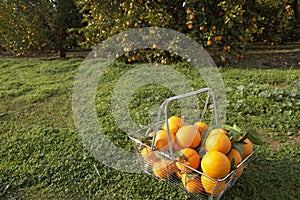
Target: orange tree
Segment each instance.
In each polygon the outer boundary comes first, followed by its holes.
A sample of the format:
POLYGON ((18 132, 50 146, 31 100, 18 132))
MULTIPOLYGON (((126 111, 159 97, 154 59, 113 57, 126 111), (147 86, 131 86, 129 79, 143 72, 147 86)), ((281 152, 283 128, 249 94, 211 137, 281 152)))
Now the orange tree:
POLYGON ((0 10, 1 8, 0 17, 0 43, 2 47, 9 51, 18 55, 27 54, 30 52, 34 52, 43 50, 50 42, 49 38, 50 32, 48 25, 49 20, 50 16, 51 16, 49 12, 52 8, 50 1, 39 1, 9 0, 2 0, 0 3, 0 10))
POLYGON ((81 27, 81 16, 73 0, 51 0, 53 4, 54 8, 54 11, 51 23, 51 27, 54 37, 52 38, 53 46, 60 54, 60 57, 65 57, 67 49, 71 49, 78 46, 76 42, 81 40, 81 35, 76 32, 73 32, 72 29, 81 27))
POLYGON ((0 3, 0 44, 2 48, 15 54, 16 55, 32 55, 47 50, 55 50, 60 51, 62 57, 67 48, 75 46, 79 36, 67 31, 71 27, 77 27, 81 26, 81 17, 73 1, 55 0, 2 0, 0 3))
MULTIPOLYGON (((150 1, 142 0, 120 1, 80 0, 76 1, 84 18, 85 27, 80 30, 84 33, 86 40, 81 44, 85 47, 89 47, 95 45, 113 35, 126 30, 134 28, 154 26, 167 28, 179 31, 194 39, 204 46, 210 53, 221 61, 227 61, 232 55, 236 55, 240 58, 246 44, 252 40, 252 34, 259 31, 252 27, 252 21, 245 20, 245 10, 242 6, 246 3, 242 0, 230 1, 213 1, 209 0, 197 1, 171 0, 156 0, 150 1)), ((128 61, 135 61, 140 58, 127 54, 128 61)), ((159 57, 160 61, 164 61, 168 55, 159 57)))
MULTIPOLYGON (((293 34, 292 27, 299 31, 299 0, 237 0, 233 1, 217 0, 188 1, 184 0, 116 0, 112 1, 106 0, 73 0, 69 1, 59 0, 1 0, 0 5, 0 47, 19 55, 30 54, 47 50, 54 49, 60 52, 64 57, 66 49, 74 47, 79 42, 81 47, 89 48, 117 33, 133 28, 154 26, 163 27, 179 31, 196 40, 206 48, 217 61, 225 62, 234 58, 241 58, 246 45, 254 41, 271 43, 284 41, 285 39, 294 38, 300 34, 293 34)), ((174 55, 157 50, 144 51, 126 53, 125 58, 128 62, 144 61, 142 59, 159 61, 164 64, 173 59, 179 59, 174 55)))
POLYGON ((251 22, 254 28, 259 29, 253 36, 255 42, 261 42, 265 43, 270 44, 278 43, 290 39, 296 39, 294 38, 289 38, 296 36, 292 34, 295 28, 295 24, 297 24, 297 19, 296 21, 297 14, 294 3, 298 1, 290 0, 247 0, 244 6, 245 10, 248 15, 247 20, 251 22))

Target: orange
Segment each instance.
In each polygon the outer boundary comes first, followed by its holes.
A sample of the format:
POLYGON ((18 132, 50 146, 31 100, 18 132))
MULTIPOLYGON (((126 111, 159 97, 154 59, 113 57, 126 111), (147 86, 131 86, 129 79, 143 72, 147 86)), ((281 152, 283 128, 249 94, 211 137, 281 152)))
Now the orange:
POLYGON ((173 173, 177 173, 176 174, 180 172, 176 165, 176 162, 170 160, 166 160, 167 170, 167 174, 172 175, 173 173))
POLYGON ((243 152, 242 157, 243 159, 250 155, 253 151, 253 145, 251 141, 247 138, 247 139, 243 141, 248 144, 243 144, 243 152))
POLYGON ((193 29, 193 24, 188 24, 188 29, 193 29))
POLYGON ((218 151, 211 151, 204 155, 203 159, 202 157, 201 166, 203 173, 213 178, 217 178, 216 179, 220 178, 224 178, 230 171, 231 167, 230 162, 227 156, 224 154, 218 151))
POLYGON ((184 148, 182 148, 177 144, 176 140, 175 140, 174 144, 174 148, 177 152, 178 151, 182 149, 184 148))
MULTIPOLYGON (((157 131, 155 140, 154 145, 155 148, 159 150, 164 150, 168 151, 169 149, 169 144, 168 135, 167 131, 163 130, 158 130, 160 131, 157 131)), ((175 140, 174 135, 172 134, 170 134, 170 137, 171 141, 170 141, 172 146, 174 146, 175 140)))
POLYGON ((167 167, 169 171, 170 169, 171 173, 176 173, 180 172, 176 165, 176 162, 174 161, 168 161, 168 166, 167 167))
POLYGON ((188 172, 192 170, 188 168, 183 165, 182 164, 182 163, 192 168, 197 169, 199 166, 200 162, 200 158, 198 154, 194 149, 190 148, 185 148, 180 151, 182 154, 184 158, 184 159, 177 157, 176 160, 180 162, 176 162, 176 165, 181 172, 186 171, 188 172))
POLYGON ((157 44, 153 44, 152 47, 153 49, 157 49, 158 48, 157 44))
POLYGON ((188 192, 196 194, 200 193, 203 189, 200 177, 198 176, 197 176, 193 178, 189 178, 189 175, 185 173, 184 175, 183 173, 181 179, 184 186, 188 192))
POLYGON ((212 41, 210 40, 208 40, 207 43, 208 46, 212 45, 212 41))
POLYGON ((211 129, 210 134, 218 133, 222 133, 227 134, 227 131, 224 129, 220 128, 216 128, 212 130, 211 129))
POLYGON ((207 151, 218 151, 222 153, 226 154, 230 151, 231 147, 231 142, 228 136, 224 133, 220 131, 221 132, 212 133, 208 136, 205 143, 205 148, 206 146, 207 151))
POLYGON ((225 46, 224 47, 225 52, 226 50, 230 50, 231 48, 231 46, 229 45, 225 46))
POLYGON ((208 125, 206 123, 202 122, 197 122, 193 124, 196 125, 198 128, 198 130, 200 134, 204 131, 208 129, 208 125))
MULTIPOLYGON (((180 117, 176 116, 172 116, 168 118, 168 122, 170 133, 173 133, 171 134, 176 135, 177 132, 179 128, 183 126, 185 124, 183 119, 180 117)), ((167 131, 166 123, 165 123, 162 128, 162 129, 167 131)))
POLYGON ((169 160, 162 160, 155 162, 152 167, 153 173, 156 177, 163 179, 170 177, 174 171, 175 172, 178 171, 174 162, 169 160))
POLYGON ((217 41, 219 41, 223 38, 220 36, 216 36, 215 39, 217 41))
POLYGON ((232 164, 233 161, 234 163, 234 165, 232 166, 236 167, 237 167, 237 166, 242 160, 242 158, 239 152, 239 151, 234 148, 233 147, 227 156, 232 164))
POLYGON ((142 149, 141 153, 145 160, 150 163, 153 163, 160 160, 156 155, 151 149, 152 148, 146 147, 142 149))
POLYGON ((175 138, 176 144, 177 144, 182 148, 189 148, 187 147, 195 148, 199 145, 201 140, 200 133, 198 132, 198 128, 197 126, 189 125, 184 125, 184 126, 180 128, 175 136, 175 138))
POLYGON ((218 196, 224 189, 225 191, 226 185, 225 181, 219 181, 213 180, 203 175, 201 177, 201 182, 204 189, 207 193, 212 194, 215 196, 218 196))
POLYGON ((235 172, 235 177, 237 177, 241 176, 241 175, 243 172, 244 166, 242 165, 238 167, 235 172))
POLYGON ((152 168, 153 170, 153 174, 157 177, 163 179, 164 179, 170 175, 169 173, 168 175, 168 171, 166 167, 167 167, 166 163, 162 160, 158 161, 154 163, 153 164, 152 168))
POLYGON ((186 13, 188 15, 192 14, 192 12, 189 8, 188 10, 187 8, 186 13))

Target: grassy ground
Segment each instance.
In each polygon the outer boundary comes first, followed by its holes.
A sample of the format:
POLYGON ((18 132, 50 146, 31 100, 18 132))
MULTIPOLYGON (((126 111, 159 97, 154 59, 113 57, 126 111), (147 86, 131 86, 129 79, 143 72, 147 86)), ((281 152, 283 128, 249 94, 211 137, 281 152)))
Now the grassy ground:
MULTIPOLYGON (((23 59, 0 59, 0 66, 0 177, 0 199, 149 199, 186 199, 185 194, 145 174, 130 174, 117 171, 105 166, 93 158, 83 146, 80 139, 75 130, 73 121, 71 103, 74 78, 83 59, 77 59, 46 61, 30 61, 23 59)), ((300 199, 300 127, 299 123, 300 115, 300 70, 252 69, 220 68, 227 92, 227 124, 235 123, 243 128, 256 127, 262 132, 267 143, 261 146, 256 146, 256 151, 248 167, 233 188, 226 192, 223 199, 300 199)), ((121 74, 134 67, 118 63, 109 68, 103 77, 97 95, 97 114, 103 124, 108 137, 125 149, 130 149, 131 147, 125 134, 115 128, 108 111, 111 91, 121 74)), ((173 66, 177 70, 188 76, 192 87, 201 88, 204 84, 201 79, 192 73, 192 67, 186 64, 181 63, 173 66)), ((146 88, 136 94, 132 102, 137 104, 132 106, 135 112, 141 112, 140 116, 145 115, 145 103, 141 102, 137 105, 138 100, 145 99, 148 94, 146 88)), ((158 95, 160 100, 171 94, 167 91, 157 91, 150 87, 153 94, 158 95)))

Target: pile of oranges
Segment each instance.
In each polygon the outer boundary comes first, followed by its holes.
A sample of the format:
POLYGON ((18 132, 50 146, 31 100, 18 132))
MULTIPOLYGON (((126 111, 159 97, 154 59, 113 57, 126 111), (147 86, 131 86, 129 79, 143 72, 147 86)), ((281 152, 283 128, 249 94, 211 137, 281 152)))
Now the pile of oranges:
MULTIPOLYGON (((238 139, 232 139, 224 128, 215 128, 211 130, 205 122, 197 122, 192 125, 186 124, 182 118, 177 116, 168 117, 168 128, 165 123, 156 133, 154 144, 155 150, 167 152, 172 148, 177 161, 168 160, 164 158, 147 146, 141 150, 141 153, 146 162, 151 165, 153 174, 158 178, 163 179, 167 179, 173 177, 180 179, 183 185, 188 192, 196 194, 199 193, 213 194, 215 196, 219 195, 226 187, 227 183, 223 180, 231 171, 236 169, 239 164, 253 151, 253 145, 249 139, 245 138, 241 135, 238 139), (242 139, 242 151, 236 149, 233 143, 242 139), (200 147, 204 147, 206 153, 201 159, 199 154, 200 147), (205 141, 201 141, 202 134, 208 135, 205 141), (168 129, 170 134, 168 136, 168 129)), ((241 165, 235 172, 236 177, 240 176, 243 170, 241 165)), ((151 133, 150 136, 153 137, 155 133, 151 133)))

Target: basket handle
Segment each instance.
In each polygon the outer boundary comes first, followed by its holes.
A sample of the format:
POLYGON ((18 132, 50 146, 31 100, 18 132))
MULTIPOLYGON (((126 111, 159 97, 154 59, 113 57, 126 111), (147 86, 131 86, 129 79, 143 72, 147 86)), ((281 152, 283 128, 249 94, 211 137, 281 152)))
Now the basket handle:
POLYGON ((202 120, 205 111, 206 111, 210 95, 212 97, 213 105, 213 114, 215 122, 215 124, 218 124, 216 108, 216 102, 214 94, 211 90, 210 88, 203 88, 192 92, 187 93, 171 97, 165 100, 160 106, 157 118, 157 122, 156 122, 154 134, 151 145, 151 150, 155 151, 154 143, 159 128, 159 124, 162 113, 164 110, 166 128, 167 128, 168 137, 168 141, 169 151, 171 156, 171 160, 175 161, 175 158, 171 142, 171 138, 170 133, 168 121, 168 113, 167 115, 168 107, 169 103, 175 100, 191 97, 201 93, 206 92, 208 93, 208 97, 206 99, 205 105, 200 119, 202 120))

